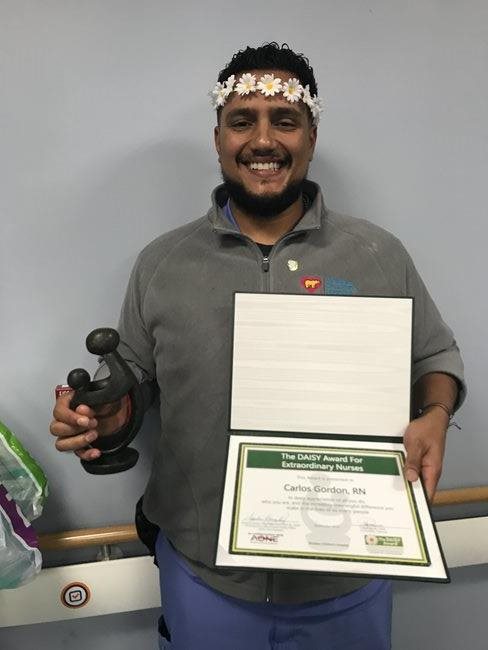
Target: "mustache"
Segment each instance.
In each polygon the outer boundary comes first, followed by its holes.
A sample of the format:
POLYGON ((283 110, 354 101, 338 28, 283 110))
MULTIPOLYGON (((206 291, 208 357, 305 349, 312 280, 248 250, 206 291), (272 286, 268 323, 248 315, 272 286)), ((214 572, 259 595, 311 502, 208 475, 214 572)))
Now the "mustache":
POLYGON ((292 159, 290 154, 283 155, 274 150, 268 149, 268 150, 255 151, 252 155, 241 156, 237 156, 237 162, 246 165, 259 160, 260 158, 267 159, 272 158, 274 161, 284 165, 289 165, 292 159))

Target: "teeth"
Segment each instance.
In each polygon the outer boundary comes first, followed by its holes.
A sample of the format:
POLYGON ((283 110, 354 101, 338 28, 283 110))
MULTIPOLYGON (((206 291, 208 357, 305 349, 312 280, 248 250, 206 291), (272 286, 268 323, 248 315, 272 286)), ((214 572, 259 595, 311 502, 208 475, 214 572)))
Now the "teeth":
POLYGON ((280 164, 276 162, 269 162, 265 163, 257 162, 251 162, 249 166, 251 171, 252 170, 268 170, 276 171, 280 168, 280 164))

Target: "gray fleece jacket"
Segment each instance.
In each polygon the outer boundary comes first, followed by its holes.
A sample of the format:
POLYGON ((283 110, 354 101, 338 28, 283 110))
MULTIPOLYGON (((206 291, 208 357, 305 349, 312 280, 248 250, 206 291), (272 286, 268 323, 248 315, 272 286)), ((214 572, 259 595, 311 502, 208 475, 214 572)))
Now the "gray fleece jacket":
POLYGON ((131 275, 119 322, 122 355, 140 369, 141 379, 156 380, 160 394, 161 433, 144 498, 144 512, 148 519, 158 525, 199 576, 212 587, 228 595, 248 600, 293 603, 336 597, 363 586, 368 580, 337 576, 281 572, 218 570, 214 565, 228 437, 233 292, 307 293, 305 278, 321 279, 316 293, 414 297, 413 382, 426 373, 436 371, 452 374, 464 388, 462 360, 450 329, 445 325, 405 249, 396 237, 369 222, 336 214, 325 209, 318 185, 307 183, 306 192, 311 204, 298 225, 276 243, 265 259, 256 243, 237 231, 221 211, 227 199, 223 186, 214 191, 210 211, 203 217, 156 239, 141 252, 131 275))

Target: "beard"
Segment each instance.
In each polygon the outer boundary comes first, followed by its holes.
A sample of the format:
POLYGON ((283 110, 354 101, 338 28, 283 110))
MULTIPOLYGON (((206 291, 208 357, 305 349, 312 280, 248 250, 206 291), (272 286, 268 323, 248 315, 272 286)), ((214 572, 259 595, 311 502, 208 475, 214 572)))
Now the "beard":
POLYGON ((282 192, 263 195, 257 195, 250 192, 246 189, 242 183, 232 180, 221 170, 224 186, 231 200, 242 210, 246 213, 260 219, 272 219, 280 214, 298 200, 302 194, 304 186, 306 181, 306 177, 290 183, 282 192))

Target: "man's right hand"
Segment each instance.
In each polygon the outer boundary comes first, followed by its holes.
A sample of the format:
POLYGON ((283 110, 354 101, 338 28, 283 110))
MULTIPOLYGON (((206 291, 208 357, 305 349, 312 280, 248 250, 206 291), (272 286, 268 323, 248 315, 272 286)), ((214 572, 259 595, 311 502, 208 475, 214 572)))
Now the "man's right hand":
POLYGON ((97 459, 101 454, 99 449, 89 447, 98 437, 111 434, 122 428, 127 421, 129 413, 129 400, 127 396, 116 402, 94 408, 84 405, 79 405, 75 410, 71 410, 69 406, 72 398, 72 393, 64 393, 57 398, 53 414, 54 418, 50 426, 50 433, 57 438, 55 446, 58 451, 65 452, 74 452, 80 459, 88 461, 97 459))

